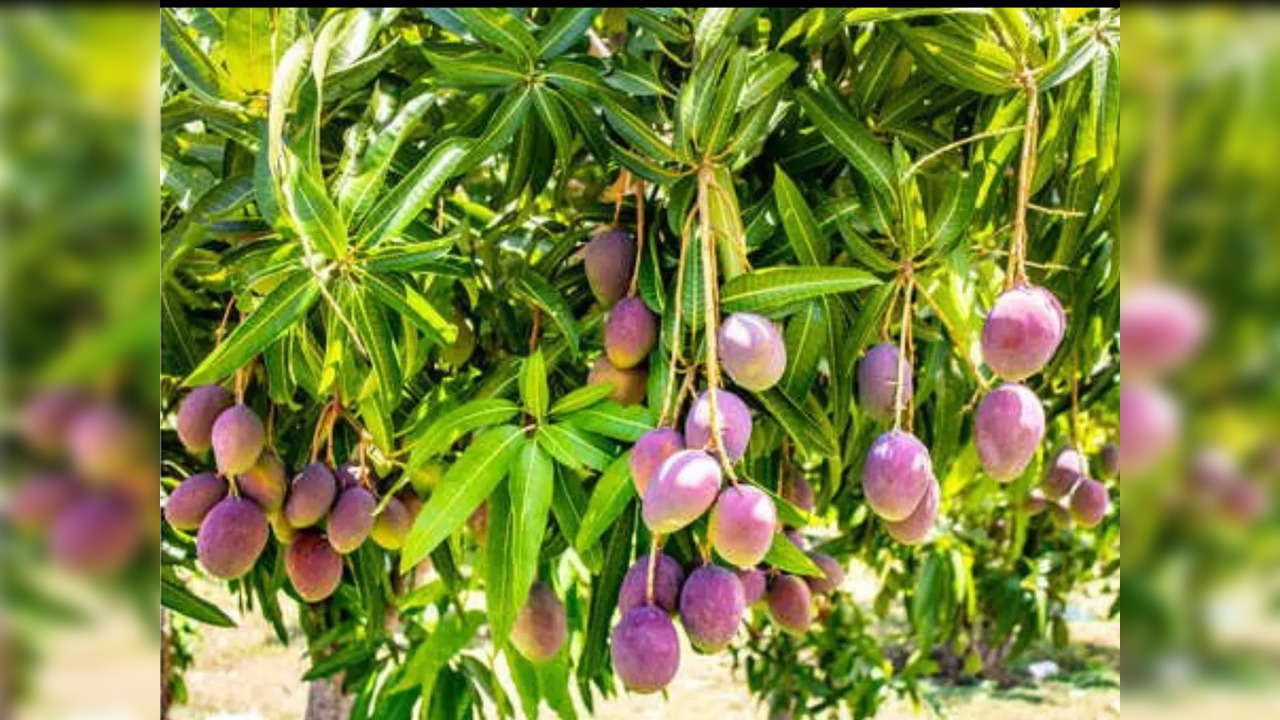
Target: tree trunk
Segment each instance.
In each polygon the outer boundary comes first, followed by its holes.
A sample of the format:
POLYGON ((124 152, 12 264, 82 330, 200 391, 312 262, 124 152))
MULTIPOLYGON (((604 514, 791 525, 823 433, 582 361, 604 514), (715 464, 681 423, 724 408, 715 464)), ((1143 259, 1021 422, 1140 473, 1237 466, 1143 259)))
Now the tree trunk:
POLYGON ((342 687, 342 678, 341 674, 310 682, 305 720, 348 720, 355 698, 343 692, 342 687))

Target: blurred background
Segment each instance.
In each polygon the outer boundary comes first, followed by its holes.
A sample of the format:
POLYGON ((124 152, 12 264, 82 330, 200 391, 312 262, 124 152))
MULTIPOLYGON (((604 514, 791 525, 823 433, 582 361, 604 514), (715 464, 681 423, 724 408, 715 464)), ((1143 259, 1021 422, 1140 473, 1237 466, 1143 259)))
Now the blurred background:
POLYGON ((155 445, 160 324, 158 266, 158 156, 155 127, 158 123, 159 23, 155 10, 0 10, 0 323, 0 416, 3 420, 0 548, 0 717, 65 718, 156 718, 159 704, 158 474, 155 445))
MULTIPOLYGON (((154 434, 158 412, 158 360, 163 316, 159 291, 159 183, 175 187, 189 179, 161 171, 158 149, 159 19, 154 10, 2 11, 0 17, 0 415, 3 419, 0 548, 0 717, 156 717, 162 696, 181 689, 160 686, 160 658, 154 434)), ((1168 289, 1203 315, 1202 332, 1185 362, 1154 372, 1125 370, 1125 387, 1143 390, 1121 403, 1122 448, 1150 441, 1150 458, 1124 472, 1124 581, 1119 598, 1126 713, 1136 717, 1184 717, 1246 712, 1248 717, 1280 717, 1280 328, 1280 13, 1268 9, 1125 9, 1121 103, 1123 312, 1140 310, 1144 291, 1168 289)))

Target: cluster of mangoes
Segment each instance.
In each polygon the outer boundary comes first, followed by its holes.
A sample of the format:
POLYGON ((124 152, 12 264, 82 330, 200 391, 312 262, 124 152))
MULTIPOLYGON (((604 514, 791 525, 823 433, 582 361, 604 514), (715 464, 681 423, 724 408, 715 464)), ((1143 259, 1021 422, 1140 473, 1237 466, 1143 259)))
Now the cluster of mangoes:
POLYGON ((141 423, 115 402, 94 400, 73 389, 56 389, 35 393, 20 413, 19 430, 26 447, 52 464, 20 483, 8 500, 7 516, 17 529, 46 539, 51 556, 63 567, 89 575, 106 576, 121 570, 142 548, 158 517, 155 506, 156 475, 141 423))
POLYGON ((309 603, 330 597, 342 581, 343 555, 356 551, 368 538, 387 550, 399 550, 422 503, 410 489, 379 501, 372 478, 358 462, 346 462, 332 470, 322 462, 310 462, 290 480, 283 461, 267 447, 264 425, 255 411, 218 384, 195 388, 180 404, 176 422, 178 435, 186 448, 197 455, 212 449, 217 471, 194 474, 181 482, 170 494, 165 506, 165 518, 177 530, 196 533, 197 558, 207 573, 224 580, 245 576, 262 554, 271 535, 286 546, 285 570, 297 594, 309 603))

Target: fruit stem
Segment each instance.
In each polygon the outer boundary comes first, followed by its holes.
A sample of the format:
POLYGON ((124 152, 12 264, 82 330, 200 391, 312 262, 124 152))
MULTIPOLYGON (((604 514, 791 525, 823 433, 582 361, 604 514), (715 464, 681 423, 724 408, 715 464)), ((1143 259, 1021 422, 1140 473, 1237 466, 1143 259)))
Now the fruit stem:
POLYGON ((630 185, 630 170, 622 169, 616 184, 619 188, 615 196, 615 206, 612 226, 618 227, 620 223, 620 219, 622 206, 626 192, 630 185))
POLYGON ((1018 79, 1026 93, 1027 106, 1020 160, 1012 244, 1006 282, 1006 289, 1027 284, 1026 263, 1027 224, 1026 220, 1036 159, 1035 155, 1038 127, 1038 91, 1034 74, 1025 63, 1018 79))
MULTIPOLYGON (((902 417, 904 413, 903 391, 910 339, 912 295, 914 280, 910 263, 903 263, 900 277, 904 292, 902 317, 899 340, 899 352, 897 366, 894 407, 894 430, 900 430, 902 426, 902 417)), ((910 429, 910 420, 908 420, 908 429, 910 429)))
POLYGON ((881 327, 881 336, 882 340, 887 342, 891 336, 891 320, 895 303, 902 286, 900 276, 895 276, 890 298, 889 303, 884 315, 884 320, 881 327))
POLYGON ((637 178, 633 190, 636 206, 636 235, 637 239, 636 250, 636 258, 630 282, 628 296, 635 296, 638 284, 638 278, 642 262, 645 239, 645 216, 644 181, 637 178))
POLYGON ((531 354, 537 350, 541 334, 541 309, 538 305, 533 305, 532 310, 532 325, 529 342, 529 353, 531 354))
POLYGON ((646 576, 646 600, 647 604, 653 604, 655 575, 656 571, 657 559, 661 549, 663 539, 661 534, 654 533, 652 539, 646 576))
POLYGON ((698 174, 697 188, 698 194, 697 199, 701 226, 704 296, 704 339, 708 387, 707 392, 712 446, 731 484, 736 485, 737 479, 723 446, 722 425, 718 407, 717 396, 721 381, 718 359, 718 302, 717 298, 718 282, 715 250, 708 199, 708 189, 713 180, 710 167, 703 165, 698 174))

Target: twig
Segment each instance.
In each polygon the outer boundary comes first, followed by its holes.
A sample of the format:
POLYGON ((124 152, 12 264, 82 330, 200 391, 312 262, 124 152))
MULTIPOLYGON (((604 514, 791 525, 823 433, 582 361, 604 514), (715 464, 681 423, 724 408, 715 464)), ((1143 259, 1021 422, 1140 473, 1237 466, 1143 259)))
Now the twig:
POLYGON ((896 377, 894 417, 894 430, 900 430, 902 425, 904 375, 908 349, 909 336, 911 324, 911 315, 912 293, 914 281, 909 264, 904 263, 901 278, 904 291, 902 321, 899 337, 899 348, 896 377))
POLYGON ((1027 106, 1018 178, 1017 201, 1015 210, 1012 245, 1006 284, 1006 289, 1019 285, 1025 285, 1027 281, 1025 261, 1027 237, 1026 215, 1030 200, 1032 180, 1034 176, 1036 141, 1038 130, 1038 90, 1033 72, 1025 64, 1019 79, 1023 86, 1027 97, 1027 106))
POLYGON ((645 238, 645 217, 644 184, 643 180, 637 180, 633 190, 635 196, 637 232, 636 259, 629 287, 628 295, 632 297, 636 294, 640 270, 643 259, 643 254, 645 238))
POLYGON ((695 211, 691 209, 687 215, 681 234, 681 245, 677 269, 671 347, 667 381, 658 425, 664 425, 670 420, 674 426, 675 408, 668 408, 675 386, 677 360, 681 351, 682 302, 683 286, 692 221, 695 217, 695 211))
POLYGON ((945 153, 969 143, 984 139, 1022 131, 1024 126, 1020 125, 1007 128, 979 133, 944 145, 922 156, 906 170, 904 179, 910 178, 926 163, 945 153))
POLYGON ((708 386, 707 393, 712 447, 715 451, 722 466, 731 483, 736 485, 737 479, 723 445, 722 420, 719 413, 717 397, 721 381, 718 359, 718 331, 717 274, 715 249, 711 229, 711 221, 707 194, 711 181, 709 168, 704 167, 698 174, 698 204, 701 226, 704 296, 704 340, 708 386))

